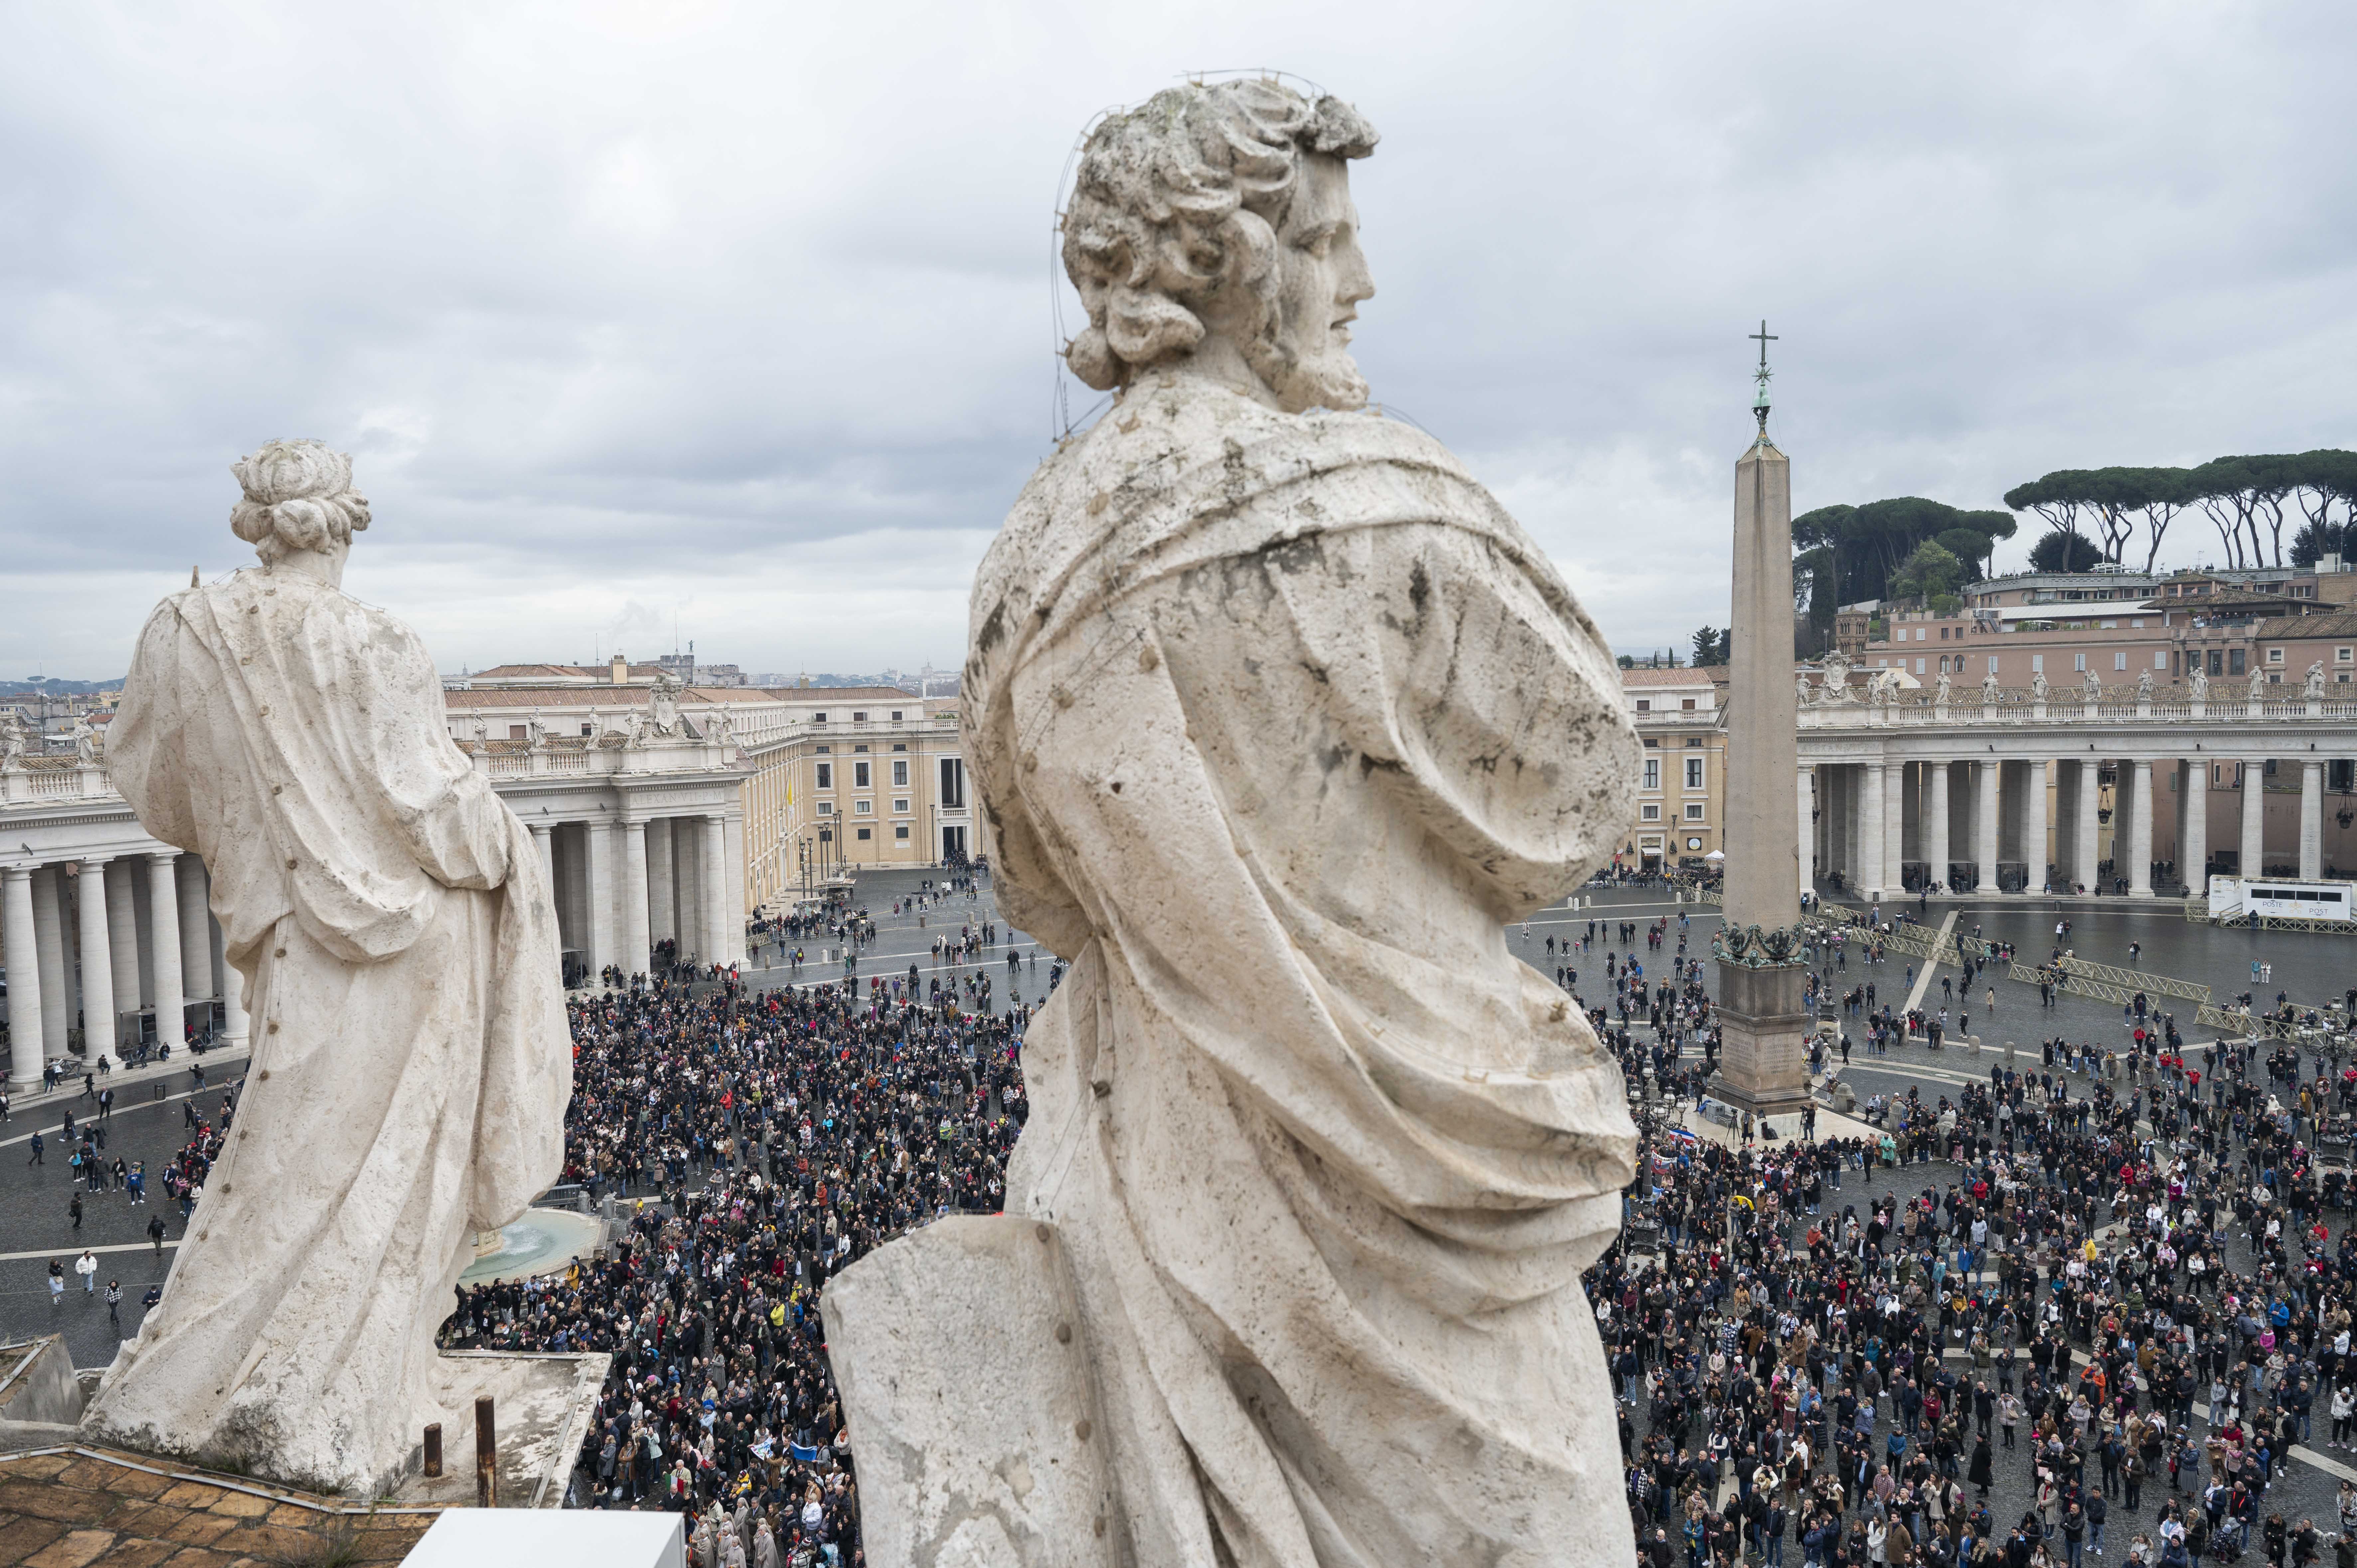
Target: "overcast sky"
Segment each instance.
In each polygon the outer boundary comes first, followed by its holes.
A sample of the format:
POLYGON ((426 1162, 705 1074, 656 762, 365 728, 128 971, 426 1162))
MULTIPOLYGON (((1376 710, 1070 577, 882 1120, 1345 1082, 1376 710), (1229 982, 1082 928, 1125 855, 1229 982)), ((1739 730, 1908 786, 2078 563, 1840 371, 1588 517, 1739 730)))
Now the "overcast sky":
POLYGON ((1050 254, 1060 174, 1084 124, 1191 71, 1283 68, 1356 102, 1383 135, 1353 180, 1379 295, 1361 307, 1355 349, 1377 396, 1452 446, 1548 548, 1617 648, 1675 642, 1727 616, 1731 465, 1745 445, 1756 323, 1778 333, 1775 433, 1794 461, 1795 509, 1912 493, 1977 508, 2046 470, 2357 444, 2357 176, 2347 98, 2357 50, 2346 5, 2061 6, 1276 4, 907 5, 5 5, 0 20, 0 542, 7 561, 0 674, 119 675, 145 610, 162 592, 251 560, 227 530, 231 461, 273 436, 316 435, 352 451, 375 513, 346 585, 416 624, 443 667, 670 650, 780 671, 959 663, 971 569, 1056 428, 1050 254))

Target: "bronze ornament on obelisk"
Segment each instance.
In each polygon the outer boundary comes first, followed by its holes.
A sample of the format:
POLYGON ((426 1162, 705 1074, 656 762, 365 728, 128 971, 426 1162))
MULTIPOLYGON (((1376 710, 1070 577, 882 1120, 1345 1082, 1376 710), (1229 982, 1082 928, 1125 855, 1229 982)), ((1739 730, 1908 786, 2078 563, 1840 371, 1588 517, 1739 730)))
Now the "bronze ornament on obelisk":
POLYGON ((1736 466, 1728 718, 1728 762, 1723 928, 1712 945, 1718 969, 1717 1012, 1722 1045, 1710 1094, 1758 1117, 1797 1112, 1809 1104, 1806 1044, 1812 1020, 1803 1004, 1808 968, 1800 918, 1795 830, 1798 802, 1790 464, 1766 435, 1769 379, 1763 321, 1754 404, 1760 433, 1736 466))

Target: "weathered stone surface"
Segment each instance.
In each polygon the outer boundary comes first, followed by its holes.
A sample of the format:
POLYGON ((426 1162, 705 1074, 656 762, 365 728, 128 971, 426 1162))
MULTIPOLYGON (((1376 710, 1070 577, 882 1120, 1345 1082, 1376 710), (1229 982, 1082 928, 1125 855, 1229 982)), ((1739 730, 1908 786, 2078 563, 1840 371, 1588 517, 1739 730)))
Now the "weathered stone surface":
POLYGON ((1011 1216, 946 1219, 860 1261, 828 1284, 822 1309, 858 1466, 868 1559, 876 1563, 998 1563, 1093 1568, 1113 1563, 1111 1522, 1114 1504, 1099 1440, 1102 1424, 1091 1394, 1078 1312, 1052 1227, 1011 1216), (978 1430, 975 1409, 996 1412, 978 1430))
MULTIPOLYGON (((1606 1369, 1577 1274, 1611 1239, 1635 1146, 1619 1070, 1559 989, 1509 954, 1501 926, 1563 896, 1631 826, 1639 752, 1605 641, 1524 532, 1437 441, 1404 424, 1357 412, 1366 392, 1345 349, 1356 303, 1372 294, 1345 168, 1375 137, 1354 110, 1262 81, 1176 88, 1092 134, 1064 226, 1066 263, 1091 315, 1071 362, 1118 401, 1036 473, 977 575, 963 694, 967 742, 1004 909, 1074 966, 1025 1039, 1031 1114, 1007 1176, 1008 1210, 1053 1225, 1069 1259, 1101 1450, 1114 1485, 1114 1555, 1144 1564, 1625 1563, 1632 1553, 1606 1369)), ((995 1511, 945 1540, 882 1511, 951 1517, 926 1471, 862 1496, 872 1563, 1042 1563, 995 1511)), ((922 1349, 986 1327, 963 1294, 938 1304, 938 1327, 834 1348, 845 1386, 923 1388, 922 1349)), ((1006 1402, 942 1396, 899 1429, 854 1417, 855 1453, 942 1441, 995 1448, 1006 1402)), ((1069 1348, 1025 1341, 989 1387, 1053 1404, 1069 1348)))
POLYGON ((557 1172, 571 1072, 553 902, 532 837, 448 737, 438 673, 414 632, 339 588, 352 532, 369 521, 347 459, 314 443, 274 443, 236 467, 245 492, 231 519, 264 564, 167 598, 144 630, 107 747, 114 781, 151 834, 202 856, 229 960, 243 979, 253 1050, 237 1122, 159 1305, 119 1353, 84 1420, 89 1436, 312 1487, 374 1497, 392 1485, 433 1409, 434 1337, 476 1231, 509 1222, 557 1172))

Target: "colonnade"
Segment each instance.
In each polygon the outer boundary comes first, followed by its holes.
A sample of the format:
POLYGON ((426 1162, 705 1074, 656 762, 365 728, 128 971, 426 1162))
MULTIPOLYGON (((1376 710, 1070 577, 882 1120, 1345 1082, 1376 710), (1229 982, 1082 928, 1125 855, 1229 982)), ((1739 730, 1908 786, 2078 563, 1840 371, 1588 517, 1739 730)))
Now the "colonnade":
POLYGON ((626 812, 595 820, 529 822, 554 888, 564 945, 574 964, 567 980, 591 979, 612 964, 630 973, 650 972, 655 946, 672 940, 682 958, 707 964, 740 962, 745 957, 742 819, 722 811, 659 817, 626 812))
MULTIPOLYGON (((2113 892, 2112 880, 2125 876, 2130 897, 2155 897, 2156 814, 2166 809, 2172 830, 2165 842, 2180 881, 2199 892, 2211 857, 2211 794, 2215 787, 2240 794, 2235 865, 2242 875, 2267 874, 2264 796, 2267 757, 2105 757, 2095 753, 2039 757, 1997 755, 1993 746, 1980 757, 1889 754, 1861 760, 1802 763, 1799 856, 1804 881, 1838 873, 1854 892, 1893 896, 1932 882, 1949 888, 2037 894, 2049 888, 2113 892), (2108 856, 2100 797, 2105 768, 2114 771, 2108 856)), ((2278 863, 2309 881, 2322 874, 2326 756, 2298 757, 2300 785, 2297 852, 2278 863)))
POLYGON ((156 1037, 178 1045, 185 1038, 185 1008, 189 1003, 221 1001, 224 1042, 242 1041, 248 1034, 238 977, 221 956, 219 932, 208 908, 209 882, 202 860, 167 848, 148 852, 0 866, 0 960, 6 969, 11 1083, 18 1088, 39 1082, 44 1063, 69 1054, 71 1031, 81 1032, 90 1063, 138 1037, 140 1012, 153 1012, 156 1037))

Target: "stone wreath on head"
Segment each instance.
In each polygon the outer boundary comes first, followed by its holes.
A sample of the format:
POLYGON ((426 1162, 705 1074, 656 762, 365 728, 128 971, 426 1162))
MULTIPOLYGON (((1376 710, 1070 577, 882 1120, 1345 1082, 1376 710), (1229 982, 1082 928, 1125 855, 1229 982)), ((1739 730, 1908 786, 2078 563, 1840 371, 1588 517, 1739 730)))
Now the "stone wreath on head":
POLYGON ((366 498, 351 488, 351 458, 316 440, 273 441, 231 467, 242 489, 242 499, 233 506, 231 521, 235 536, 253 544, 266 566, 299 551, 325 551, 332 544, 349 544, 353 532, 367 529, 371 514, 366 498))
POLYGON ((1127 383, 1158 360, 1192 349, 1209 330, 1200 312, 1216 293, 1233 312, 1238 344, 1255 369, 1280 351, 1275 340, 1278 264, 1276 232, 1297 184, 1305 153, 1363 158, 1379 140, 1373 126, 1351 106, 1328 95, 1314 102, 1275 81, 1250 80, 1166 89, 1135 110, 1110 117, 1089 135, 1062 225, 1064 265, 1086 308, 1090 325, 1065 348, 1066 361, 1081 381, 1100 392, 1127 383))

